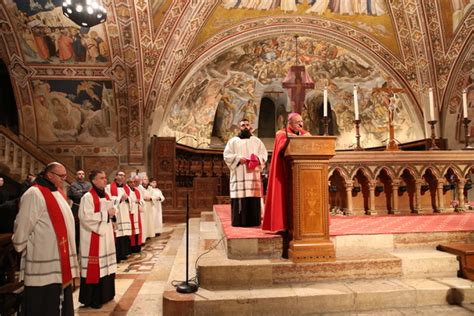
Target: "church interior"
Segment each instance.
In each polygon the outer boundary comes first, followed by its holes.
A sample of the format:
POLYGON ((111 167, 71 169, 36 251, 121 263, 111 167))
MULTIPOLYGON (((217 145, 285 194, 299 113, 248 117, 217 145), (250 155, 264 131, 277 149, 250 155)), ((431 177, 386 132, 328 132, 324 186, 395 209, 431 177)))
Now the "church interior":
MULTIPOLYGON (((100 310, 80 308, 76 300, 75 313, 87 315, 376 315, 470 315, 474 314, 474 77, 474 0, 124 0, 99 0, 107 13, 106 21, 91 27, 80 26, 64 15, 62 5, 84 0, 0 0, 0 174, 11 197, 15 196, 25 178, 40 172, 49 162, 58 161, 67 168, 66 183, 73 183, 76 170, 105 170, 110 183, 118 171, 148 175, 154 178, 166 199, 163 203, 164 233, 148 242, 141 254, 119 264, 116 280, 117 296, 100 310), (313 136, 334 138, 334 153, 324 161, 323 194, 309 197, 322 209, 324 237, 333 244, 335 258, 297 262, 284 256, 286 240, 281 235, 265 233, 261 230, 230 227, 229 170, 222 157, 226 142, 238 133, 240 119, 246 118, 271 155, 276 132, 286 126, 289 112, 300 111, 305 127, 313 136), (175 293, 175 280, 183 280, 187 256, 193 283, 198 278, 199 290, 193 294, 175 293), (189 209, 189 243, 185 238, 185 209, 189 209), (294 66, 303 66, 303 76, 295 80, 294 66)), ((15 211, 2 216, 0 266, 17 265, 10 242, 15 211)), ((0 305, 14 304, 18 298, 7 281, 0 281, 0 305)), ((269 175, 268 168, 261 173, 264 184, 269 175)))

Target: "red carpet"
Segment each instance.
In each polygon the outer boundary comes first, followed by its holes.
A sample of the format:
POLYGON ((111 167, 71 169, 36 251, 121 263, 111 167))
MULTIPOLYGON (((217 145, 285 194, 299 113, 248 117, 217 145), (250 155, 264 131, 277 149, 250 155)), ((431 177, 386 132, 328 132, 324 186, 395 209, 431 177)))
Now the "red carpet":
MULTIPOLYGON (((382 234, 438 232, 474 231, 474 213, 455 214, 418 215, 400 216, 395 215, 383 216, 376 216, 348 217, 332 216, 330 219, 330 236, 351 235, 382 234)), ((230 209, 230 205, 215 205, 214 209, 219 217, 223 227, 224 232, 228 239, 243 238, 275 238, 280 236, 262 231, 260 227, 247 228, 235 227, 231 227, 230 209)))

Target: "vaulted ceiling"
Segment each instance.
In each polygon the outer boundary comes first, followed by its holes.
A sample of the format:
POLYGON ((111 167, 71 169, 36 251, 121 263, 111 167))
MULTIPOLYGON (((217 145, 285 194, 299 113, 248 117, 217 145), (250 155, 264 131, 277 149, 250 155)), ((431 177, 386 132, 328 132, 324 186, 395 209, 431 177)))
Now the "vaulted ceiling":
POLYGON ((370 67, 372 74, 365 85, 369 99, 374 87, 389 86, 404 90, 402 98, 409 124, 416 124, 421 130, 415 138, 422 138, 428 109, 428 88, 433 86, 437 117, 440 122, 439 133, 449 140, 452 148, 459 147, 462 140, 460 119, 462 115, 461 94, 463 88, 469 88, 469 99, 474 92, 472 87, 474 50, 473 43, 474 7, 469 0, 423 0, 322 1, 323 10, 313 1, 296 1, 101 0, 108 12, 108 21, 85 32, 62 16, 59 0, 3 0, 0 12, 0 56, 9 68, 17 103, 21 134, 74 163, 78 156, 85 163, 95 163, 139 165, 145 164, 148 139, 153 135, 176 136, 187 140, 182 142, 195 146, 203 141, 210 145, 212 122, 205 121, 199 126, 199 120, 213 118, 223 97, 229 97, 238 107, 245 100, 236 96, 241 90, 231 90, 232 80, 240 72, 253 90, 249 97, 257 99, 281 82, 281 75, 262 80, 261 69, 267 69, 287 52, 294 51, 295 46, 282 47, 297 33, 308 46, 300 48, 307 56, 306 66, 314 68, 316 89, 322 89, 321 82, 334 81, 334 102, 346 102, 335 98, 355 83, 364 85, 359 74, 344 73, 335 78, 333 69, 324 74, 317 67, 326 66, 316 48, 322 45, 321 51, 333 47, 358 67, 370 67), (194 122, 195 128, 184 129, 173 125, 176 114, 182 111, 194 122), (239 65, 254 63, 256 74, 245 68, 225 67, 226 63, 232 64, 232 58, 239 58, 239 65), (196 115, 204 110, 197 106, 212 103, 207 117, 196 115), (278 56, 271 58, 259 51, 261 44, 278 56), (222 85, 212 94, 212 81, 222 85), (102 163, 90 157, 102 156, 102 163), (57 118, 68 118, 64 123, 57 118))

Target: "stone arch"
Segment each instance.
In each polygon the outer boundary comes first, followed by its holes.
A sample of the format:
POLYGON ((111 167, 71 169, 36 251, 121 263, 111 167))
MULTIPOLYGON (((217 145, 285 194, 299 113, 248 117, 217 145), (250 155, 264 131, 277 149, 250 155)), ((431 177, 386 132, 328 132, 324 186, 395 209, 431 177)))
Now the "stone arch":
MULTIPOLYGON (((413 92, 409 87, 403 75, 403 64, 389 51, 369 36, 358 29, 336 21, 329 21, 325 24, 316 23, 318 18, 304 16, 305 28, 301 28, 303 21, 288 18, 287 24, 283 32, 280 25, 268 24, 268 20, 260 18, 242 23, 224 30, 193 50, 183 62, 181 67, 172 71, 170 75, 174 77, 169 86, 161 88, 155 106, 159 103, 165 106, 164 112, 154 114, 161 116, 154 119, 161 120, 166 117, 172 109, 171 105, 183 86, 187 84, 191 77, 208 63, 219 55, 247 42, 284 34, 297 34, 314 38, 321 38, 342 47, 359 56, 362 51, 365 57, 393 78, 396 83, 405 88, 408 92, 407 99, 412 105, 418 120, 421 121, 422 117, 421 108, 413 92), (366 43, 372 43, 373 49, 367 49, 366 43), (336 28, 338 34, 333 34, 336 28), (356 35, 361 37, 356 41, 356 35)), ((161 125, 158 131, 150 130, 150 134, 156 134, 160 135, 165 124, 161 125)))
POLYGON ((376 179, 379 175, 382 170, 386 170, 385 171, 389 177, 390 177, 392 181, 396 179, 397 177, 394 170, 391 168, 387 166, 381 166, 376 169, 374 173, 374 179, 376 179))
POLYGON ((355 177, 360 170, 362 173, 369 181, 374 180, 375 180, 375 178, 373 174, 370 170, 363 166, 358 166, 350 173, 350 177, 351 179, 355 177))
POLYGON ((345 181, 350 181, 351 179, 348 172, 343 168, 339 166, 334 166, 336 167, 330 168, 328 175, 328 179, 333 175, 335 171, 338 171, 340 175, 344 178, 345 181))

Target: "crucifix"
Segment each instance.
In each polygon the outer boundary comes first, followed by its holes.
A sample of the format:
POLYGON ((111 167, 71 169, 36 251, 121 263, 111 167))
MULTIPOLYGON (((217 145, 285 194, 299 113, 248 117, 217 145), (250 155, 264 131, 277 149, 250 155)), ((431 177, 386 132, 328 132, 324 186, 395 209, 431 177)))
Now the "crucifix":
POLYGON ((388 111, 388 122, 389 136, 386 147, 386 151, 396 151, 400 150, 396 142, 395 137, 395 121, 394 123, 396 113, 398 106, 400 100, 396 94, 398 92, 404 92, 404 89, 398 88, 386 87, 377 88, 373 89, 373 92, 385 92, 384 101, 387 105, 388 111))
POLYGON ((295 35, 296 65, 290 67, 289 71, 282 83, 283 88, 290 89, 290 97, 292 105, 292 111, 296 112, 301 114, 304 107, 304 103, 305 99, 306 89, 314 89, 314 83, 309 76, 305 71, 305 65, 298 65, 298 35, 295 35))
POLYGON ((62 247, 63 247, 64 254, 65 253, 67 252, 67 248, 66 248, 68 244, 68 242, 66 238, 62 237, 61 241, 59 242, 59 246, 62 247))

